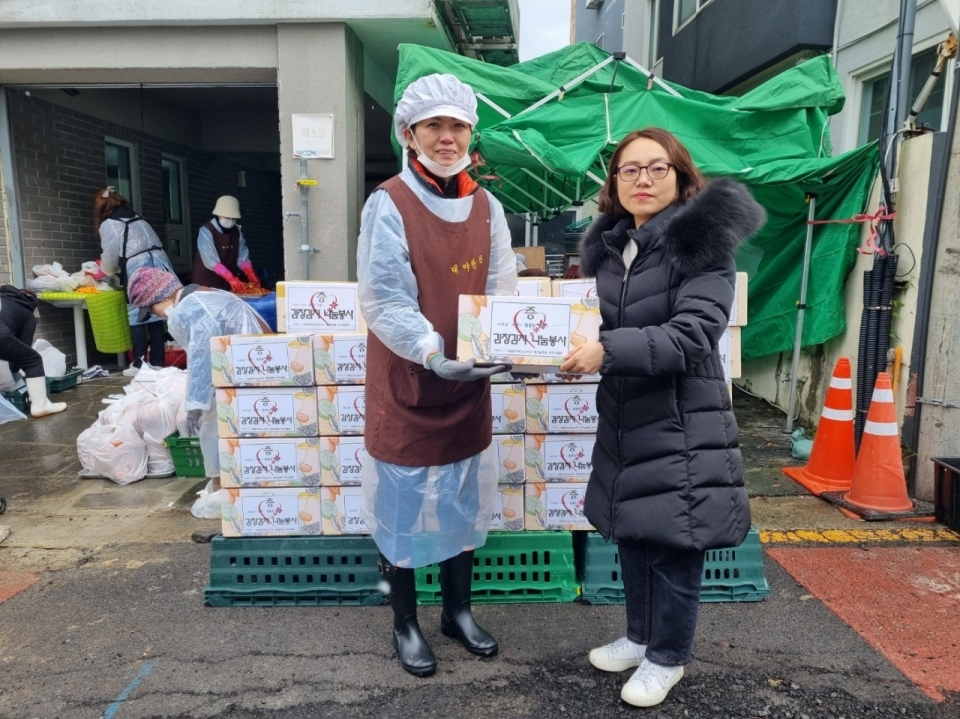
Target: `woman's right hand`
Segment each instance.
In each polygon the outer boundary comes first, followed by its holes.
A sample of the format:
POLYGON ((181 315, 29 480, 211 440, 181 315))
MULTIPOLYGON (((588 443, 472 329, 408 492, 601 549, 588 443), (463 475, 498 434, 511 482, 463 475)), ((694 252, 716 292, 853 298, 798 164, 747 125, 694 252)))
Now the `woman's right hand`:
POLYGON ((245 285, 241 280, 234 276, 227 280, 232 292, 238 294, 242 294, 245 289, 245 285))

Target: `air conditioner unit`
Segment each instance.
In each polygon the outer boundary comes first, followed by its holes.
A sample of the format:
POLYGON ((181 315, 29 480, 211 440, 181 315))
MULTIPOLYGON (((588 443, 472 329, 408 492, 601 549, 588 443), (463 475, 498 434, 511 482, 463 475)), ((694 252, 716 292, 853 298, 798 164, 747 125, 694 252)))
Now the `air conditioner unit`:
POLYGON ((585 5, 586 9, 595 9, 599 8, 602 4, 603 0, 587 0, 585 5))

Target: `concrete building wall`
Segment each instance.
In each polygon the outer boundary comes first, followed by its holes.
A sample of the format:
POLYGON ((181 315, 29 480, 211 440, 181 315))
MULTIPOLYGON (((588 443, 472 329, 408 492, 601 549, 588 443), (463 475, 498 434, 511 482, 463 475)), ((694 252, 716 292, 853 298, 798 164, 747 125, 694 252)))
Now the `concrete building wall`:
MULTIPOLYGON (((838 29, 836 36, 837 49, 834 60, 847 100, 843 110, 831 118, 830 127, 834 150, 836 154, 857 148, 865 82, 890 69, 895 48, 900 0, 840 0, 838 29)), ((945 40, 950 29, 949 20, 939 0, 918 0, 914 42, 914 54, 937 45, 945 40)), ((946 83, 947 97, 952 85, 952 72, 946 72, 940 79, 946 83)))
MULTIPOLYGON (((960 133, 956 133, 950 155, 948 176, 939 239, 936 256, 923 392, 923 397, 960 404, 960 359, 956 350, 958 331, 960 324, 960 133)), ((918 496, 929 498, 933 495, 934 474, 931 457, 960 457, 960 408, 923 404, 921 410, 916 484, 918 496)))
MULTIPOLYGON (((315 159, 307 161, 309 177, 320 182, 309 193, 309 232, 311 244, 321 251, 310 255, 310 278, 336 280, 356 277, 356 246, 363 195, 364 128, 363 47, 351 29, 340 23, 281 25, 278 29, 278 74, 281 146, 281 168, 284 211, 299 211, 300 195, 295 183, 300 173, 300 163, 293 155, 292 114, 334 114, 334 159, 315 159)), ((284 253, 288 279, 302 278, 299 218, 291 217, 285 224, 284 253)))
POLYGON ((604 0, 598 8, 592 9, 586 9, 584 0, 577 0, 574 31, 575 41, 596 44, 601 35, 603 36, 602 48, 609 52, 625 50, 624 43, 623 23, 627 5, 636 5, 641 4, 641 0, 604 0))
MULTIPOLYGON (((918 297, 918 282, 923 245, 923 237, 929 192, 931 156, 933 135, 928 134, 908 141, 904 144, 900 173, 901 183, 895 225, 895 233, 900 259, 897 278, 907 283, 904 290, 895 295, 896 309, 893 316, 891 348, 902 347, 902 364, 896 380, 897 388, 895 395, 898 421, 902 424, 906 403, 918 297)), ((800 383, 798 402, 801 423, 810 426, 817 425, 834 365, 840 357, 848 357, 853 367, 855 380, 858 357, 859 332, 863 305, 863 272, 872 268, 872 255, 859 255, 844 288, 846 331, 829 342, 803 351, 798 375, 800 383)), ((789 400, 789 374, 791 366, 792 351, 743 363, 742 375, 736 384, 771 401, 781 407, 787 407, 789 400)), ((868 207, 877 207, 879 199, 879 180, 874 188, 868 207)), ((861 235, 861 244, 866 240, 869 230, 865 225, 861 235)))

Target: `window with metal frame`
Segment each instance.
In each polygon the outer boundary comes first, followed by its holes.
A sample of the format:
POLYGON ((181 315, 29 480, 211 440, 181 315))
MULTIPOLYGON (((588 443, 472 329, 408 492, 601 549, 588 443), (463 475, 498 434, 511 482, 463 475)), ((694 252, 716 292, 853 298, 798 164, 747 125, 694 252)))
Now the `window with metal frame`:
POLYGON ((674 5, 674 34, 697 14, 714 0, 675 0, 674 5))
POLYGON ((661 12, 661 0, 648 0, 648 10, 647 21, 649 30, 648 35, 648 43, 647 60, 649 68, 653 68, 660 60, 659 45, 659 31, 661 12))
POLYGON ((137 181, 136 154, 135 146, 130 143, 109 138, 105 138, 104 149, 106 184, 114 187, 118 193, 128 200, 133 207, 137 208, 139 204, 137 181))
MULTIPOLYGON (((890 77, 889 67, 883 73, 863 81, 860 110, 858 144, 862 146, 879 138, 881 126, 885 113, 884 101, 890 77)), ((911 62, 910 78, 908 88, 908 107, 913 104, 935 66, 937 59, 937 49, 934 47, 914 55, 911 62)), ((942 129, 943 123, 945 92, 945 80, 949 73, 944 72, 917 118, 917 126, 928 125, 935 131, 942 129)))

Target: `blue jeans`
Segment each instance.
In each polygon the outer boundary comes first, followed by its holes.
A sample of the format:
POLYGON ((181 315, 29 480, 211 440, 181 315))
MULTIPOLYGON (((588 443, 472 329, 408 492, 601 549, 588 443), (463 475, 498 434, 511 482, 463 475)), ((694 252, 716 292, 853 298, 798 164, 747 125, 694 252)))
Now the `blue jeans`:
POLYGON ((627 636, 633 642, 647 645, 646 656, 653 663, 666 666, 680 666, 690 662, 697 621, 705 551, 676 549, 644 542, 631 542, 619 544, 620 564, 624 583, 628 629, 627 636))

